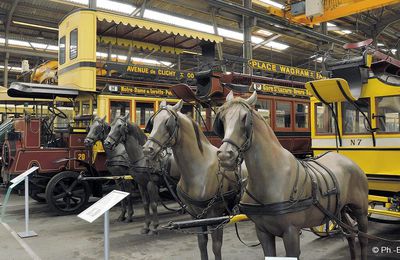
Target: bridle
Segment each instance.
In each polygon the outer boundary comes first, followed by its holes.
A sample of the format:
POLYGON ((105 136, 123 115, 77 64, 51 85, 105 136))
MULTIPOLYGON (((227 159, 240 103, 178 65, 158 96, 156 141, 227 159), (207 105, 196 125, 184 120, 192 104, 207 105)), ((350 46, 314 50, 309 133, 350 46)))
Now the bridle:
MULTIPOLYGON (((100 140, 105 139, 105 123, 98 119, 94 119, 93 122, 97 122, 100 125, 101 129, 101 131, 100 129, 102 136, 103 134, 103 138, 99 137, 96 139, 88 135, 84 138, 90 140, 92 143, 93 145, 96 141, 100 140)), ((96 129, 95 133, 97 137, 98 134, 98 131, 96 129)), ((90 130, 90 127, 89 128, 90 130)))
POLYGON ((248 111, 247 114, 245 129, 246 131, 246 140, 240 145, 236 142, 233 140, 229 138, 223 138, 222 140, 222 144, 224 143, 228 143, 235 147, 237 151, 238 155, 236 159, 237 165, 240 165, 243 161, 244 157, 243 156, 246 151, 250 148, 252 142, 253 134, 253 111, 248 107, 242 104, 248 111))
POLYGON ((120 143, 125 143, 126 139, 126 135, 128 130, 127 129, 127 121, 121 118, 117 118, 117 120, 121 120, 123 123, 124 131, 125 132, 121 133, 121 129, 117 130, 120 132, 120 136, 119 134, 118 138, 114 138, 111 134, 108 135, 108 139, 109 138, 114 142, 113 146, 114 146, 120 143))
POLYGON ((150 118, 148 123, 150 127, 145 126, 149 131, 150 129, 149 128, 152 130, 154 117, 164 110, 168 112, 171 115, 167 121, 166 123, 166 127, 168 131, 169 137, 164 143, 154 137, 150 136, 149 136, 147 140, 153 142, 158 145, 161 149, 154 155, 156 155, 170 147, 174 147, 177 143, 179 126, 178 119, 178 115, 174 112, 170 110, 165 107, 162 107, 150 118), (173 117, 174 119, 171 124, 171 116, 173 117), (173 129, 171 129, 172 127, 172 123, 173 125, 173 129))

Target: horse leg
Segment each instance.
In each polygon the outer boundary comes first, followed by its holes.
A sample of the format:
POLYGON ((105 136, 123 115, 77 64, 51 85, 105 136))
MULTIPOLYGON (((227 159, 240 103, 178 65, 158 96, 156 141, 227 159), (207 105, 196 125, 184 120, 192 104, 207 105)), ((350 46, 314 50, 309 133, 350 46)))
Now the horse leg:
POLYGON ((147 192, 146 187, 143 186, 139 184, 139 189, 142 199, 144 209, 145 217, 145 226, 142 228, 141 233, 142 234, 146 234, 150 231, 149 227, 150 225, 150 221, 149 202, 149 197, 147 192))
POLYGON ((259 228, 256 225, 256 233, 259 240, 263 249, 264 255, 265 256, 271 256, 275 257, 276 255, 276 247, 275 236, 268 232, 269 231, 264 231, 259 228))
MULTIPOLYGON (((121 212, 119 218, 118 216, 118 221, 122 222, 123 221, 127 218, 125 218, 126 210, 126 199, 123 199, 120 204, 121 206, 121 212)), ((117 186, 119 190, 124 191, 125 191, 125 188, 122 182, 116 181, 117 186)))
POLYGON ((283 239, 284 245, 286 252, 286 256, 289 257, 296 257, 298 258, 300 254, 300 241, 299 230, 297 227, 293 226, 289 226, 285 232, 283 234, 283 239))
POLYGON ((159 224, 158 214, 158 210, 157 209, 159 196, 158 191, 158 187, 153 181, 149 181, 147 185, 147 189, 149 194, 150 200, 150 204, 152 212, 152 224, 153 228, 150 232, 149 234, 156 234, 158 233, 157 229, 159 224))
MULTIPOLYGON (((368 206, 364 207, 366 208, 351 208, 352 210, 352 214, 355 218, 357 220, 358 226, 359 231, 366 233, 367 233, 368 229, 368 216, 367 218, 368 212, 368 206)), ((368 238, 360 234, 359 236, 358 234, 358 239, 360 243, 361 251, 361 260, 366 260, 367 258, 367 254, 368 238)))
MULTIPOLYGON (((351 258, 352 260, 356 259, 355 248, 355 237, 351 235, 351 236, 346 237, 348 242, 350 253, 351 258)), ((351 226, 352 224, 350 220, 349 221, 347 214, 346 216, 346 211, 344 208, 341 213, 341 218, 343 222, 351 226)), ((351 233, 351 231, 349 230, 346 231, 349 233, 351 233)))
POLYGON ((201 256, 201 260, 208 260, 207 246, 208 240, 208 234, 204 233, 207 232, 207 226, 203 226, 201 227, 200 228, 200 232, 202 232, 205 234, 198 234, 198 244, 200 251, 201 256))
POLYGON ((132 196, 133 190, 133 186, 131 182, 129 181, 125 181, 126 192, 130 193, 129 194, 126 199, 127 217, 126 222, 128 223, 133 221, 133 219, 132 217, 134 213, 133 206, 133 200, 132 196))
POLYGON ((222 260, 222 256, 221 251, 223 240, 223 230, 224 229, 220 228, 211 233, 212 243, 212 248, 215 258, 215 260, 222 260))

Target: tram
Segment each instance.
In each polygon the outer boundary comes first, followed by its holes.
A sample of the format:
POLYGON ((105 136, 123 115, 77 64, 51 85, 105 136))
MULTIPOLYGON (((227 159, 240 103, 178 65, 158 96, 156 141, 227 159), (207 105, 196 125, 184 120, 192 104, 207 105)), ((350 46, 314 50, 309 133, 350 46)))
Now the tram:
POLYGON ((327 62, 326 66, 332 75, 330 79, 319 80, 306 83, 306 88, 314 95, 311 99, 311 127, 312 149, 315 155, 319 155, 328 151, 335 151, 349 157, 361 167, 368 177, 369 189, 370 213, 392 217, 400 219, 400 165, 398 161, 400 154, 400 81, 399 75, 400 62, 378 51, 367 50, 361 56, 339 61, 327 62))

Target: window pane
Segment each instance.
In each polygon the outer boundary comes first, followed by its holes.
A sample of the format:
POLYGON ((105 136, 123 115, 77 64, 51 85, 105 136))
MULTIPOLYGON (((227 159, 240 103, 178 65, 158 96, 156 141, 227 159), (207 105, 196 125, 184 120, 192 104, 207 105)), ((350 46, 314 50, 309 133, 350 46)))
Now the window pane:
POLYGON ((110 104, 110 113, 111 119, 110 117, 110 122, 113 122, 115 118, 125 115, 130 111, 130 102, 118 101, 111 101, 110 104))
POLYGON ((297 103, 296 105, 295 124, 296 128, 308 128, 309 126, 308 122, 309 116, 309 105, 304 103, 297 103))
POLYGON ((71 31, 70 36, 70 60, 75 59, 77 57, 78 53, 78 31, 79 30, 75 29, 71 31))
POLYGON ((377 119, 378 131, 381 132, 400 132, 400 96, 392 96, 390 97, 382 97, 376 99, 378 111, 377 119))
POLYGON ((335 133, 335 130, 334 119, 332 116, 331 110, 325 105, 321 103, 317 103, 316 105, 315 103, 316 116, 317 120, 316 121, 316 132, 325 134, 328 133, 335 133))
MULTIPOLYGON (((342 109, 343 131, 345 133, 366 133, 368 132, 366 128, 367 126, 367 122, 361 112, 356 109, 353 105, 347 102, 342 102, 342 109)), ((368 118, 369 116, 369 109, 370 111, 369 104, 369 99, 364 98, 356 101, 356 103, 361 110, 365 113, 368 118)))
POLYGON ((60 64, 64 64, 65 62, 65 51, 66 45, 65 47, 66 41, 66 39, 64 35, 61 39, 60 37, 59 44, 59 62, 60 64))
POLYGON ((290 128, 291 126, 291 103, 287 102, 283 102, 277 101, 276 104, 276 127, 279 128, 290 128))
POLYGON ((150 118, 154 113, 154 103, 146 103, 136 102, 136 124, 143 126, 147 123, 150 118))
POLYGON ((268 123, 270 126, 271 124, 271 102, 268 100, 258 100, 255 107, 256 109, 263 117, 268 123))
POLYGON ((193 106, 188 104, 184 104, 181 110, 181 114, 182 113, 193 119, 194 119, 193 112, 193 106))

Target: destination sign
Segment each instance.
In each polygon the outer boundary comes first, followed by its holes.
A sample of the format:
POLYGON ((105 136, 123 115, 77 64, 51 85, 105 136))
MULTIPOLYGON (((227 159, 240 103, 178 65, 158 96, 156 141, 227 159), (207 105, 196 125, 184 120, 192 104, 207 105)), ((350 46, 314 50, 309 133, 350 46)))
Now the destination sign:
POLYGON ((285 65, 272 63, 253 59, 252 59, 248 61, 249 66, 254 69, 257 69, 275 73, 280 73, 288 75, 316 79, 323 79, 325 78, 321 73, 306 69, 288 66, 285 65))
POLYGON ((308 90, 304 89, 289 87, 279 86, 267 84, 259 83, 252 83, 249 90, 252 92, 252 91, 256 90, 260 92, 278 94, 294 96, 309 97, 311 96, 311 94, 308 90))
POLYGON ((154 96, 173 97, 174 97, 174 94, 168 89, 145 88, 143 88, 129 86, 120 86, 120 93, 127 94, 154 96))
POLYGON ((136 76, 143 76, 147 77, 160 78, 176 80, 178 81, 183 80, 195 80, 195 72, 182 71, 165 68, 149 67, 147 66, 122 64, 108 63, 104 65, 105 69, 112 72, 113 70, 118 72, 118 73, 136 76))

